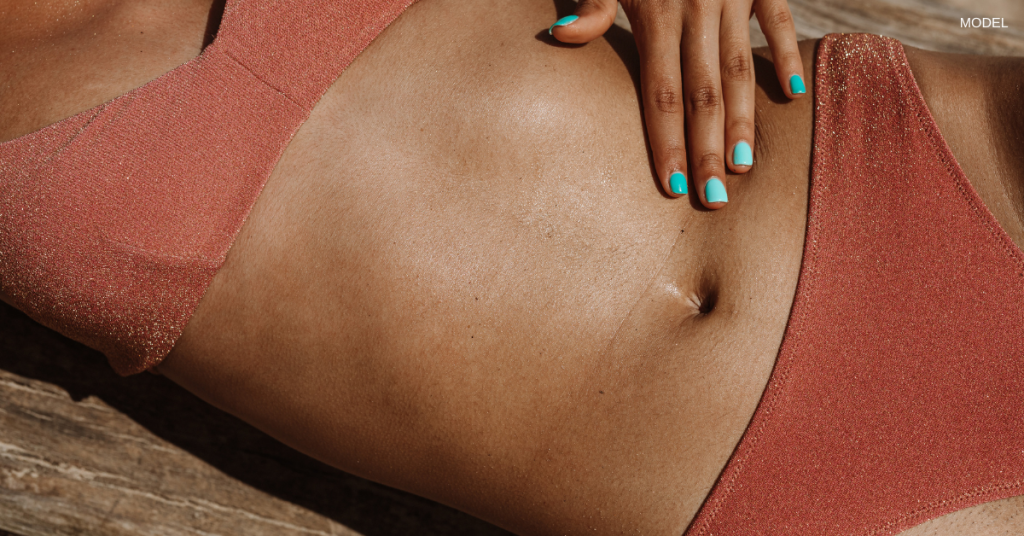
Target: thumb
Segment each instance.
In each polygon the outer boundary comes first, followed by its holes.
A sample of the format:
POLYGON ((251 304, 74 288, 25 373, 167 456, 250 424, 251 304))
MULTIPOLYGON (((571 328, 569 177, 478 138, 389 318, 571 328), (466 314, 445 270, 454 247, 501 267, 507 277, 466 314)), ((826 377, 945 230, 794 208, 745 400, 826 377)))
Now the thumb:
POLYGON ((549 28, 549 34, 564 43, 587 43, 604 34, 611 26, 616 18, 618 0, 580 0, 573 14, 559 19, 549 28))

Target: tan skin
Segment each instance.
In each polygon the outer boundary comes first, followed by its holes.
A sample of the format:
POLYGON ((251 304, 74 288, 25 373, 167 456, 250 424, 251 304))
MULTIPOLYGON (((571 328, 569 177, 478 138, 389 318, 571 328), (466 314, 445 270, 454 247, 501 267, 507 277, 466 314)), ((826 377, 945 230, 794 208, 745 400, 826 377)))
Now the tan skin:
MULTIPOLYGON (((482 12, 474 1, 424 0, 408 10, 366 50, 331 88, 285 152, 223 266, 161 372, 211 403, 252 423, 293 447, 344 470, 449 504, 521 534, 681 534, 697 511, 755 410, 781 342, 800 267, 806 211, 813 98, 785 99, 769 62, 759 60, 755 165, 748 174, 731 178, 728 208, 708 212, 693 198, 673 199, 660 192, 648 155, 636 85, 638 60, 630 35, 617 31, 582 48, 557 47, 537 36, 557 13, 548 0, 522 0, 482 12)), ((79 3, 55 30, 52 17, 21 17, 17 40, 3 33, 0 50, 15 50, 0 66, 0 139, 10 139, 118 95, 200 53, 210 5, 208 1, 172 3, 79 3), (68 93, 68 77, 86 82, 68 93)), ((1016 150, 1024 141, 1021 60, 951 56, 908 50, 912 68, 955 155, 984 200, 1016 243, 1024 246, 1024 163, 1016 150)), ((1021 532, 1024 501, 1009 499, 956 512, 903 533, 912 535, 983 535, 1021 532)), ((812 73, 813 42, 801 44, 805 72, 812 73)))

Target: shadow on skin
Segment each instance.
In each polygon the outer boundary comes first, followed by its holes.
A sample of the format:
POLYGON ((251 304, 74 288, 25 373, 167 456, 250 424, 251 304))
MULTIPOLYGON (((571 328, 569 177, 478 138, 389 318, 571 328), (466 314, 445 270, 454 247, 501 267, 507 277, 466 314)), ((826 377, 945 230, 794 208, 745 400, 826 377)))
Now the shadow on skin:
POLYGON ((356 477, 330 467, 291 449, 238 419, 207 404, 165 378, 145 373, 123 378, 116 375, 101 354, 43 327, 9 305, 0 303, 0 368, 17 375, 55 385, 65 390, 77 402, 93 395, 153 433, 244 484, 331 519, 367 536, 381 536, 399 534, 436 534, 507 535, 506 531, 440 504, 356 477))
MULTIPOLYGON (((632 33, 616 25, 612 25, 604 37, 627 68, 634 84, 637 101, 643 103, 640 80, 639 58, 632 33)), ((753 54, 753 62, 757 87, 764 91, 769 100, 776 104, 783 104, 790 102, 777 78, 774 64, 770 59, 770 51, 765 47, 762 52, 753 54)), ((564 48, 578 48, 586 45, 561 43, 549 34, 546 27, 535 35, 535 39, 549 45, 564 48)), ((654 185, 663 196, 670 197, 664 192, 655 168, 646 129, 644 135, 652 181, 654 185)), ((571 0, 553 0, 558 19, 573 13, 577 4, 571 0)), ((697 195, 688 195, 688 199, 693 209, 702 212, 711 211, 703 205, 697 195)), ((738 175, 726 169, 726 175, 734 177, 738 175)), ((694 192, 694 186, 691 180, 690 191, 694 192)))
POLYGON ((226 3, 226 0, 215 0, 211 6, 210 12, 208 18, 207 25, 202 46, 204 50, 213 42, 219 30, 221 24, 226 3))

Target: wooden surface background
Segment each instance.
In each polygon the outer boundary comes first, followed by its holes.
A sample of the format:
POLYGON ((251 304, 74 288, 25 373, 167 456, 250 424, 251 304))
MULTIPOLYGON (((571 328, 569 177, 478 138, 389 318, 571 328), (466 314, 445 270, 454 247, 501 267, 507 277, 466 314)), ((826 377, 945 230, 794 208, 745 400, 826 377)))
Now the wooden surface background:
MULTIPOLYGON (((36 324, 17 311, 0 302, 0 536, 105 535, 244 535, 249 536, 447 534, 498 535, 506 532, 438 504, 342 473, 297 453, 229 415, 212 408, 165 379, 147 374, 121 379, 108 368, 103 357, 36 324)), ((800 38, 818 37, 830 32, 870 32, 888 35, 916 46, 944 51, 1024 56, 1024 0, 790 0, 800 38), (1003 18, 1010 29, 961 29, 959 19, 970 16, 1003 18)), ((755 45, 765 43, 753 20, 751 37, 755 45)))

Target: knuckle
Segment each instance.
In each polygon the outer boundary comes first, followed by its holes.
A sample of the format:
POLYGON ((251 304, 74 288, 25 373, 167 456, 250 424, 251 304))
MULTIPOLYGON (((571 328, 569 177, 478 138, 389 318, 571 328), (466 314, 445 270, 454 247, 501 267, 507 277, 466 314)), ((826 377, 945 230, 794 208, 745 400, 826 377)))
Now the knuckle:
POLYGON ((688 97, 688 103, 693 113, 702 114, 714 113, 718 110, 722 103, 722 97, 719 89, 709 85, 701 85, 689 92, 688 97))
POLYGON ((613 13, 612 17, 614 17, 615 7, 613 6, 618 5, 605 0, 580 0, 577 5, 577 11, 584 11, 588 13, 599 13, 606 18, 609 11, 613 13))
POLYGON ((752 61, 748 53, 744 52, 732 56, 727 59, 723 65, 722 74, 723 78, 730 81, 739 82, 750 82, 753 78, 753 70, 752 61))
POLYGON ((673 141, 662 146, 659 152, 660 154, 660 159, 671 167, 673 165, 683 165, 686 161, 686 151, 684 146, 675 141, 673 141))
POLYGON ((722 155, 716 153, 710 152, 701 155, 697 161, 698 166, 703 172, 714 175, 720 175, 724 169, 724 163, 722 155))
POLYGON ((754 121, 747 117, 740 116, 734 118, 730 117, 726 123, 726 131, 739 136, 745 139, 749 139, 750 135, 754 129, 754 121))
POLYGON ((770 31, 776 31, 787 30, 793 27, 793 22, 791 14, 789 10, 783 6, 772 10, 766 14, 766 21, 758 21, 761 23, 770 31))
POLYGON ((656 84, 650 95, 651 100, 659 112, 672 114, 679 112, 682 98, 680 94, 673 84, 664 82, 656 84))

